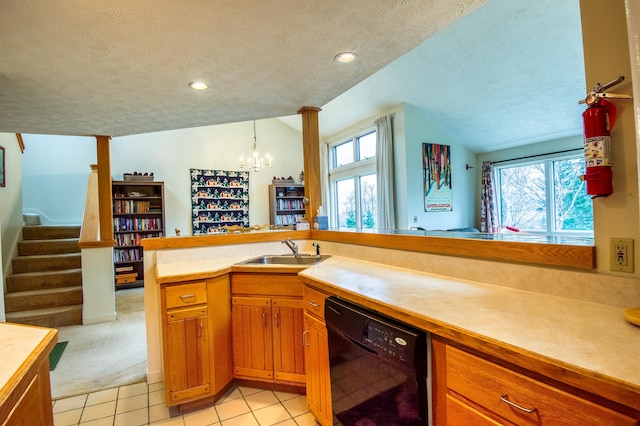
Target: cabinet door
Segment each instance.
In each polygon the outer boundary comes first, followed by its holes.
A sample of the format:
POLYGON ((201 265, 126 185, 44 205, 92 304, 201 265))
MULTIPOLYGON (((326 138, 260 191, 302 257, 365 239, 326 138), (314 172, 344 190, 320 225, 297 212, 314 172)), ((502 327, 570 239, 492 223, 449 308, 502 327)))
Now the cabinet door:
POLYGON ((271 307, 271 298, 253 297, 232 297, 232 320, 234 360, 234 372, 236 377, 247 378, 254 378, 273 379, 273 353, 271 307))
POLYGON ((306 380, 305 376, 304 353, 302 341, 302 337, 304 329, 303 319, 304 315, 303 302, 301 299, 279 299, 273 298, 272 303, 273 337, 273 353, 274 375, 276 379, 286 381, 300 383, 304 384, 306 380))
POLYGON ((329 426, 333 424, 332 419, 331 389, 329 368, 328 341, 327 333, 325 324, 312 316, 308 314, 304 314, 304 323, 305 329, 303 339, 305 352, 306 374, 306 398, 309 409, 319 423, 324 426, 329 426))
POLYGON ((166 315, 165 342, 165 369, 169 369, 165 379, 167 388, 168 404, 170 406, 189 401, 209 394, 211 390, 210 381, 210 364, 207 307, 200 307, 168 311, 166 315))

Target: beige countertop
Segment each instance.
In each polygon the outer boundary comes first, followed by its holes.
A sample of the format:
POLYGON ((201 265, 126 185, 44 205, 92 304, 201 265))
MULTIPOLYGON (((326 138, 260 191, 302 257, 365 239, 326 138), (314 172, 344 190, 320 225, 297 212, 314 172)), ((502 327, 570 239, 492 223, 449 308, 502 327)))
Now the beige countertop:
POLYGON ((351 259, 332 257, 319 265, 302 271, 300 275, 345 293, 363 297, 375 303, 390 307, 417 319, 420 324, 428 323, 446 327, 534 354, 555 365, 569 367, 574 371, 588 371, 593 376, 606 376, 626 388, 640 391, 640 328, 625 321, 623 308, 616 307, 441 276, 351 259))
POLYGON ((35 359, 41 356, 42 352, 45 351, 47 356, 52 347, 57 340, 57 334, 56 330, 45 328, 27 326, 7 323, 0 323, 0 366, 0 402, 4 401, 7 395, 13 388, 16 382, 20 380, 35 359))
MULTIPOLYGON (((443 327, 534 355, 553 365, 599 378, 640 394, 640 328, 625 321, 623 308, 458 279, 342 257, 333 256, 320 263, 301 271, 300 275, 344 295, 353 295, 355 299, 362 298, 398 313, 400 318, 408 319, 430 332, 443 327)), ((232 258, 157 266, 158 282, 165 282, 186 275, 215 275, 236 269, 233 264, 245 259, 232 258)), ((261 264, 256 270, 270 267, 261 264)))

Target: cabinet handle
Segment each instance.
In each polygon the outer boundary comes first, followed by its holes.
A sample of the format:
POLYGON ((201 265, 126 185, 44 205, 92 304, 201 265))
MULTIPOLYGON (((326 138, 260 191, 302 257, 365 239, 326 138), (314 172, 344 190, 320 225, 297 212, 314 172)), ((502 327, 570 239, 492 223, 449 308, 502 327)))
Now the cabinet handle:
POLYGON ((181 295, 179 296, 182 301, 185 301, 187 299, 195 299, 195 294, 189 294, 185 295, 181 295))
POLYGON ((500 398, 501 401, 517 409, 527 413, 532 413, 537 410, 537 407, 533 407, 529 409, 523 407, 508 400, 508 394, 502 394, 500 398))
POLYGON ((316 303, 312 301, 307 302, 314 308, 316 308, 320 307, 320 304, 316 303))
POLYGON ((199 333, 200 331, 200 337, 202 337, 204 333, 204 327, 202 321, 200 321, 199 324, 200 328, 199 333))
POLYGON ((278 327, 279 327, 279 315, 277 312, 275 315, 275 326, 278 327))
POLYGON ((265 326, 266 328, 267 323, 266 318, 266 314, 264 311, 262 314, 263 326, 265 326))
POLYGON ((303 332, 302 339, 302 343, 303 347, 307 347, 309 346, 306 339, 307 335, 310 332, 306 330, 303 332))

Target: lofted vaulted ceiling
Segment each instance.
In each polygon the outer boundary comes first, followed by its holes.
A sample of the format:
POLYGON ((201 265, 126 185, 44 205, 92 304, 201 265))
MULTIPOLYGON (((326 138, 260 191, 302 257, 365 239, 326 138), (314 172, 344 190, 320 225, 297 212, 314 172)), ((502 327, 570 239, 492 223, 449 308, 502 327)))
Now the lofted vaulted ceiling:
POLYGON ((330 135, 351 124, 402 102, 420 107, 453 138, 478 153, 581 133, 580 108, 576 102, 586 94, 578 0, 379 0, 283 0, 263 1, 241 0, 168 0, 24 1, 0 0, 0 132, 119 136, 190 127, 276 117, 295 128, 301 128, 297 110, 303 106, 321 106, 320 129, 323 136, 330 135), (341 51, 356 51, 359 60, 350 64, 337 64, 332 58, 341 51), (197 79, 206 82, 211 88, 198 93, 187 86, 197 79))

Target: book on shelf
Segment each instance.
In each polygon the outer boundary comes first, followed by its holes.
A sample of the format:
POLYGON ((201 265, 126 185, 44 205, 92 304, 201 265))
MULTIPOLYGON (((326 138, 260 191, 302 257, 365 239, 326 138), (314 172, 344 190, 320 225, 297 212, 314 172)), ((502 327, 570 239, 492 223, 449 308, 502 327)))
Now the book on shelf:
POLYGON ((133 271, 133 266, 131 265, 127 265, 129 266, 124 266, 116 267, 115 270, 116 274, 124 273, 133 271))

